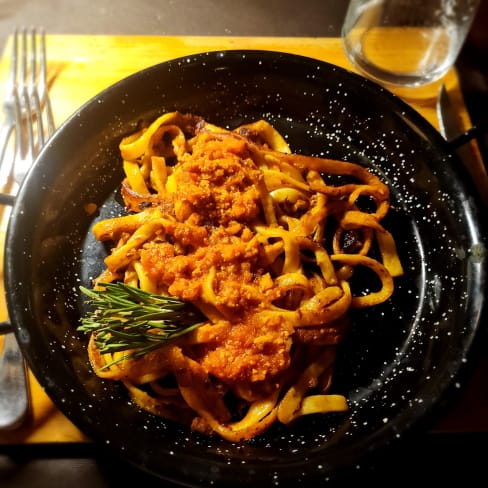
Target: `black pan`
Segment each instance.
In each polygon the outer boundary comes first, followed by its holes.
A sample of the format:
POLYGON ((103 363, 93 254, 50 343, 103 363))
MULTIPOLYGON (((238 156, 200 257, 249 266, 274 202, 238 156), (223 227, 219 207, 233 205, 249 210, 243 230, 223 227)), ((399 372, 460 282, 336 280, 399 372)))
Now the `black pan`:
POLYGON ((460 165, 436 130, 409 106, 374 83, 335 66, 304 57, 271 52, 249 51, 220 51, 190 56, 154 66, 119 82, 87 103, 56 132, 35 163, 19 192, 12 210, 6 241, 5 272, 9 318, 32 371, 59 409, 89 437, 119 454, 126 461, 159 477, 189 486, 294 486, 300 481, 318 484, 366 461, 371 453, 388 446, 419 424, 423 426, 460 376, 480 325, 486 286, 486 236, 481 226, 480 208, 460 165), (99 379, 91 372, 86 353, 86 337, 75 331, 84 307, 79 285, 90 286, 90 281, 102 268, 105 249, 93 240, 90 229, 95 220, 122 212, 118 191, 122 176, 117 146, 121 138, 134 130, 140 120, 151 120, 161 113, 176 110, 203 115, 209 122, 230 127, 265 117, 286 137, 294 152, 348 160, 367 165, 391 187, 393 208, 386 224, 396 238, 406 274, 398 280, 394 296, 384 305, 354 313, 352 330, 338 353, 334 389, 350 398, 350 413, 304 418, 290 428, 278 427, 247 444, 237 445, 215 438, 205 438, 169 421, 151 416, 132 405, 120 385, 99 379), (101 209, 94 217, 85 210, 88 203, 96 203, 101 209))

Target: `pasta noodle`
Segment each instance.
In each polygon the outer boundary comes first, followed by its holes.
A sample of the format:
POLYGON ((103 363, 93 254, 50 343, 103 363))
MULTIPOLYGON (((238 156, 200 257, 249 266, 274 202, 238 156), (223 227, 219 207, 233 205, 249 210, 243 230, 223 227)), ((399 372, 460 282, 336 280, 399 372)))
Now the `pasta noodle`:
POLYGON ((105 260, 106 268, 93 284, 97 290, 112 282, 122 282, 152 294, 174 297, 197 308, 206 318, 195 328, 142 355, 130 356, 131 350, 102 353, 97 345, 97 332, 93 332, 87 349, 94 372, 101 377, 123 382, 132 400, 148 412, 191 425, 192 429, 208 435, 217 434, 230 441, 244 441, 260 434, 277 422, 288 424, 305 415, 349 410, 345 396, 331 392, 336 349, 348 331, 349 309, 375 306, 389 299, 394 289, 393 278, 403 273, 393 237, 380 223, 389 210, 389 189, 377 176, 358 164, 292 153, 284 138, 263 119, 234 129, 220 128, 192 114, 166 113, 146 127, 121 140, 120 149, 125 175, 121 190, 128 214, 97 222, 92 229, 97 240, 112 242, 113 248, 105 260), (353 280, 358 267, 369 269, 372 276, 364 292, 353 292, 353 280))

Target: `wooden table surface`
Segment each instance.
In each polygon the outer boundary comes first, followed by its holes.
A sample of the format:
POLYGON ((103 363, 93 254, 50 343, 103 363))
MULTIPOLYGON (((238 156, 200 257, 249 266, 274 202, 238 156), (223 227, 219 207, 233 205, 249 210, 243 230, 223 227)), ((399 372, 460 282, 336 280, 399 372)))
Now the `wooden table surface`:
MULTIPOLYGON (((233 49, 263 49, 300 54, 323 60, 354 71, 343 53, 341 41, 337 38, 279 37, 194 37, 164 36, 47 35, 47 41, 49 89, 51 94, 55 121, 58 126, 88 100, 105 88, 125 77, 144 68, 173 58, 210 50, 233 49)), ((30 419, 16 431, 0 433, 0 444, 83 442, 88 440, 63 414, 58 411, 30 373, 30 382, 32 397, 32 414, 30 419)), ((481 365, 471 379, 462 398, 455 404, 446 417, 439 420, 437 430, 488 432, 488 397, 486 383, 488 368, 486 361, 482 361, 481 365)), ((455 70, 451 70, 443 79, 422 89, 396 91, 435 127, 439 126, 436 114, 435 104, 440 84, 444 83, 458 112, 460 121, 466 130, 471 124, 464 102, 455 70)), ((0 63, 0 86, 4 85, 8 73, 11 41, 9 39, 0 63)), ((486 171, 483 166, 475 143, 470 147, 479 163, 472 170, 482 184, 486 183, 486 171)), ((7 317, 3 297, 0 301, 0 320, 7 317)), ((0 298, 4 294, 0 288, 0 298)))

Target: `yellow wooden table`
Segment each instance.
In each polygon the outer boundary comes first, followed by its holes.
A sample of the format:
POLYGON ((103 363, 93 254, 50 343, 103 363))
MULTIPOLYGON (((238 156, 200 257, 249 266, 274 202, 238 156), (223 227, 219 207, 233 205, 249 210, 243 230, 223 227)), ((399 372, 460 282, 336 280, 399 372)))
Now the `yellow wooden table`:
MULTIPOLYGON (((48 81, 55 120, 58 126, 83 104, 102 90, 121 79, 146 67, 178 57, 201 52, 225 49, 263 49, 304 55, 328 62, 353 70, 343 52, 341 40, 336 38, 324 38, 224 37, 173 37, 137 36, 47 35, 46 39, 48 59, 48 81)), ((29 374, 31 393, 31 416, 23 426, 12 432, 0 432, 0 444, 67 442, 76 442, 88 440, 52 403, 33 376, 29 374)), ((397 92, 434 126, 438 127, 435 104, 440 84, 444 83, 458 111, 460 121, 466 130, 471 124, 460 90, 456 72, 452 69, 443 79, 424 88, 411 91, 397 92)), ((8 74, 11 43, 11 38, 5 48, 4 54, 0 62, 0 86, 4 86, 8 74)), ((5 303, 3 297, 3 284, 0 284, 0 319, 6 319, 5 303)), ((472 170, 486 180, 486 172, 481 163, 472 170)), ((477 147, 473 144, 472 149, 479 159, 477 147)))

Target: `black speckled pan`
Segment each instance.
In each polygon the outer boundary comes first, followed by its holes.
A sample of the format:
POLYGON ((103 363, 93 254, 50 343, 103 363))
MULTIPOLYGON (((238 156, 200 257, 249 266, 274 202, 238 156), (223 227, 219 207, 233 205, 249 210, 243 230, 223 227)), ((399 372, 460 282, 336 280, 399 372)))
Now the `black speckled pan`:
POLYGON ((393 442, 429 416, 459 378, 480 324, 486 285, 486 237, 481 226, 481 215, 469 183, 441 136, 417 112, 375 84, 333 65, 294 55, 256 51, 227 51, 198 54, 154 66, 119 82, 87 103, 59 129, 40 155, 20 191, 13 208, 7 237, 5 270, 10 320, 33 373, 60 410, 91 438, 120 454, 122 458, 154 475, 189 486, 297 486, 320 486, 325 480, 367 461, 369 455, 393 442), (210 122, 230 127, 265 117, 287 138, 294 152, 349 160, 369 166, 391 187, 393 208, 386 224, 396 238, 405 270, 392 298, 384 305, 354 314, 351 333, 340 348, 333 390, 346 394, 351 406, 350 413, 304 418, 290 428, 279 427, 245 445, 234 445, 217 438, 205 438, 169 421, 153 417, 128 402, 123 388, 95 377, 86 359, 86 338, 75 331, 84 306, 78 289, 102 269, 105 250, 91 238, 90 229, 95 219, 121 212, 117 191, 122 177, 117 147, 121 137, 134 130, 139 120, 151 120, 163 112, 177 110, 202 115, 210 122), (102 208, 97 216, 89 216, 84 207, 93 202, 102 208))

